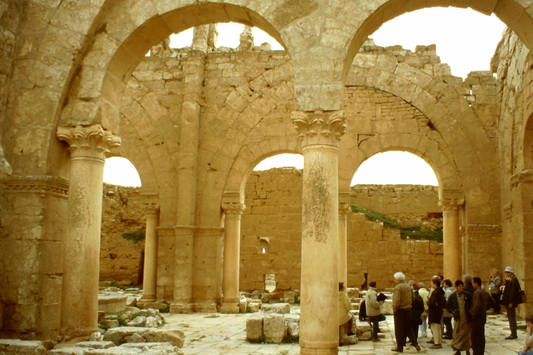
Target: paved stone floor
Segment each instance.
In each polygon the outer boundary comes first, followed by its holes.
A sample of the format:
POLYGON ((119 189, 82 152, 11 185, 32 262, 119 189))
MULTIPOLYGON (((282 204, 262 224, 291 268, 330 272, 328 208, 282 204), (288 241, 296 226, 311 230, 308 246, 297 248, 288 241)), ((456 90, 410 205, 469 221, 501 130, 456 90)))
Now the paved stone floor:
MULTIPOLYGON (((293 355, 299 354, 299 344, 253 344, 246 342, 245 324, 247 318, 254 314, 165 314, 167 326, 179 326, 186 333, 186 341, 182 350, 185 355, 246 355, 250 354, 293 355)), ((489 315, 486 328, 486 353, 492 355, 512 355, 522 348, 525 337, 525 330, 519 329, 519 336, 517 340, 505 340, 504 338, 510 334, 506 315, 489 315)), ((394 329, 392 316, 387 316, 387 320, 380 323, 383 337, 381 342, 361 341, 355 345, 339 347, 339 354, 395 354, 390 350, 395 346, 394 337, 394 329)), ((453 350, 449 347, 450 340, 444 340, 442 349, 432 350, 426 342, 429 338, 420 338, 420 344, 422 348, 421 353, 432 355, 453 355, 453 350)), ((417 353, 414 348, 406 348, 403 353, 417 353)), ((296 307, 290 312, 299 312, 296 307)), ((524 321, 519 321, 519 325, 525 325, 524 321)))

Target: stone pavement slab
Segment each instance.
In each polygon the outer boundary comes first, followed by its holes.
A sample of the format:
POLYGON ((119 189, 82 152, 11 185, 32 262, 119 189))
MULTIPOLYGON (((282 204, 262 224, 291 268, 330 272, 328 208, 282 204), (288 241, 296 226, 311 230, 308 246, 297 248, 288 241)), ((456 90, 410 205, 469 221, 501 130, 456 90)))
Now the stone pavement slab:
MULTIPOLYGON (((246 342, 246 319, 253 316, 253 313, 237 314, 197 314, 165 314, 166 323, 163 327, 177 327, 185 332, 186 338, 185 343, 182 349, 184 355, 295 355, 299 354, 299 344, 254 344, 246 342)), ((515 355, 522 347, 525 337, 525 328, 518 330, 518 340, 505 340, 504 338, 510 334, 509 327, 505 314, 489 315, 486 328, 486 354, 493 355, 515 355)), ((396 354, 390 351, 395 346, 393 316, 387 316, 387 320, 379 324, 382 332, 380 342, 361 341, 357 344, 339 347, 339 355, 356 354, 361 355, 382 354, 396 354)), ((452 340, 443 340, 443 349, 429 349, 430 344, 425 342, 430 339, 426 337, 418 339, 422 348, 420 353, 431 355, 452 355, 453 351, 449 345, 452 340)), ((405 347, 404 354, 417 354, 417 349, 405 347)), ((293 306, 290 313, 299 313, 299 308, 293 306)), ((519 325, 525 325, 525 321, 519 321, 519 325)))

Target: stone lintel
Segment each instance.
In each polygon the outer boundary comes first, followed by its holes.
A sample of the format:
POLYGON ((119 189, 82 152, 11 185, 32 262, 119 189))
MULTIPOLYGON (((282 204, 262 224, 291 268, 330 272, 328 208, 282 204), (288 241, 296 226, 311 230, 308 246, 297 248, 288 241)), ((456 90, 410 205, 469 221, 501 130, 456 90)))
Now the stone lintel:
POLYGON ((293 111, 291 116, 294 125, 302 141, 302 147, 310 145, 331 145, 337 147, 339 141, 346 131, 346 115, 344 110, 331 111, 325 112, 322 110, 316 110, 313 112, 297 111, 293 111))
POLYGON ((64 198, 68 198, 69 182, 63 178, 45 175, 39 176, 20 176, 14 175, 4 179, 4 193, 28 193, 48 195, 64 198))

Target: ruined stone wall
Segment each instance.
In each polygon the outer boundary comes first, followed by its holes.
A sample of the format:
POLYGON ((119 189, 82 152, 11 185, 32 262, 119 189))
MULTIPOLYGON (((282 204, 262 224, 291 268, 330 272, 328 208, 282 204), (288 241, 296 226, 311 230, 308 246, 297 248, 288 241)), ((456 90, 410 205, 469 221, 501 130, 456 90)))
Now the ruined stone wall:
POLYGON ((139 284, 142 280, 142 271, 144 247, 144 240, 136 242, 131 240, 125 239, 122 235, 125 233, 145 233, 145 222, 140 195, 139 188, 124 187, 104 184, 103 202, 102 225, 100 260, 100 278, 118 281, 130 280, 132 284, 139 284))
MULTIPOLYGON (((501 204, 502 224, 503 232, 500 244, 495 243, 501 250, 501 268, 509 265, 513 267, 517 276, 522 283, 522 287, 530 295, 533 291, 533 276, 526 271, 533 267, 530 256, 533 252, 531 238, 533 228, 531 199, 533 199, 533 181, 532 177, 533 159, 531 147, 533 143, 533 131, 531 127, 533 107, 532 102, 533 95, 532 88, 533 75, 530 52, 513 32, 507 29, 491 62, 492 69, 497 72, 499 82, 500 108, 500 116, 498 128, 501 165, 502 195, 501 204)), ((531 305, 519 308, 522 316, 530 314, 533 309, 531 305)), ((473 242, 472 249, 477 246, 473 242)))
MULTIPOLYGON (((298 289, 300 280, 301 238, 301 207, 302 171, 291 168, 283 168, 252 172, 246 187, 246 203, 247 208, 242 217, 241 246, 240 286, 242 291, 265 290, 265 274, 275 274, 277 288, 283 290, 298 289), (267 248, 266 252, 262 253, 262 248, 267 248)), ((385 228, 382 223, 370 221, 362 214, 356 213, 348 215, 348 286, 353 287, 361 287, 365 282, 365 272, 369 280, 377 280, 381 287, 392 287, 391 277, 395 271, 403 271, 408 278, 426 282, 435 274, 442 272, 442 244, 434 241, 424 241, 402 240, 398 230, 385 228)), ((353 188, 350 198, 352 203, 365 204, 377 212, 388 211, 401 221, 411 222, 426 221, 427 226, 442 227, 442 221, 437 204, 437 191, 435 187, 408 185, 387 185, 382 188, 379 184, 353 188)))

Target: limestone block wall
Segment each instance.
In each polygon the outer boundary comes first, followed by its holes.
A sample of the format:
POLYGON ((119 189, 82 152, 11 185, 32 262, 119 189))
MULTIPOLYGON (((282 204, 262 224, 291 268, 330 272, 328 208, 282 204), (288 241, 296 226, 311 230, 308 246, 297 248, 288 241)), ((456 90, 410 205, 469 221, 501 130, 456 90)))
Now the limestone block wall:
MULTIPOLYGON (((492 69, 497 73, 499 79, 500 105, 498 133, 501 138, 499 144, 502 169, 501 173, 502 193, 501 203, 502 227, 503 228, 501 242, 496 241, 496 245, 501 249, 501 267, 512 266, 524 289, 528 295, 533 293, 533 276, 528 272, 533 266, 530 255, 533 251, 531 242, 533 227, 531 199, 533 199, 533 181, 532 177, 533 159, 531 148, 533 141, 533 131, 531 127, 533 107, 532 103, 533 93, 532 89, 533 73, 531 66, 530 52, 513 32, 507 29, 491 62, 492 69)), ((533 307, 530 303, 519 308, 521 316, 527 316, 533 311, 533 307)), ((471 249, 478 248, 480 243, 472 242, 471 249)), ((480 232, 480 237, 488 234, 480 232)))
MULTIPOLYGON (((299 289, 301 249, 301 202, 302 172, 292 168, 283 168, 252 172, 246 187, 246 202, 247 208, 242 217, 241 244, 240 286, 242 291, 265 290, 265 274, 275 274, 277 290, 299 289)), ((380 223, 367 220, 363 214, 348 214, 348 287, 362 287, 365 282, 365 273, 368 280, 376 280, 381 287, 392 287, 392 274, 397 271, 403 271, 409 279, 426 282, 435 274, 442 272, 442 244, 434 241, 424 241, 402 240, 399 231, 387 228, 380 223)), ((437 187, 406 185, 366 185, 353 188, 350 197, 351 201, 380 212, 385 211, 392 213, 394 217, 409 224, 426 221, 427 226, 442 226, 442 220, 437 203, 437 187)))
POLYGON ((122 233, 145 232, 145 218, 143 214, 139 188, 130 188, 104 184, 100 262, 100 278, 118 281, 129 280, 134 284, 139 284, 142 280, 142 271, 144 247, 144 240, 137 242, 123 238, 122 233))

